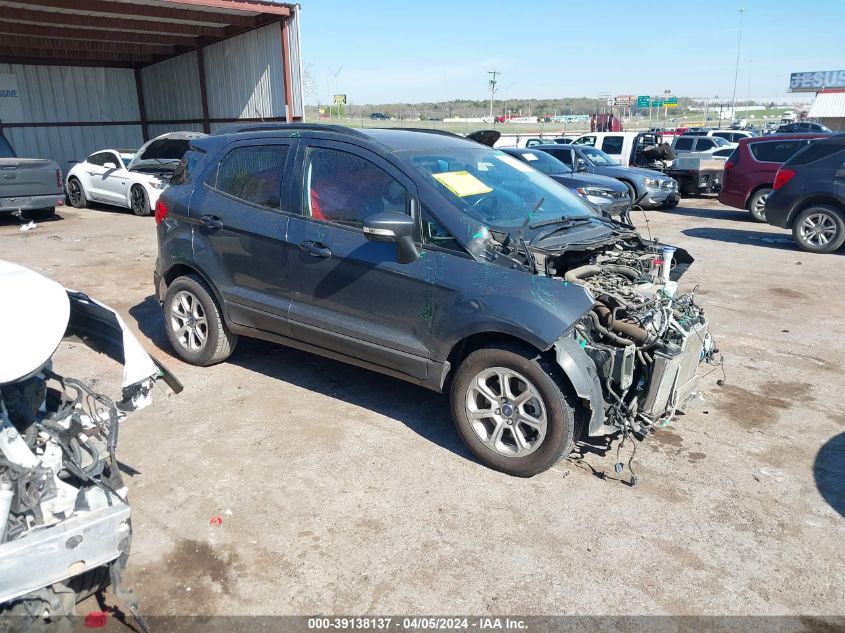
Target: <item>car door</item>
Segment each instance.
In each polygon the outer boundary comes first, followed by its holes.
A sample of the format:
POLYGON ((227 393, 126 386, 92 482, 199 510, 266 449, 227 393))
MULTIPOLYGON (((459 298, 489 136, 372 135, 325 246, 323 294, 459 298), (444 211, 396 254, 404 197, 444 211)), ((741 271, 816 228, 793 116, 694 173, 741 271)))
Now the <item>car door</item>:
POLYGON ((601 145, 600 149, 613 158, 623 166, 627 166, 629 162, 624 152, 625 138, 620 135, 607 135, 601 141, 601 145))
POLYGON ((104 201, 105 199, 102 189, 102 177, 106 170, 104 165, 108 158, 108 152, 98 152, 89 156, 81 166, 82 170, 79 175, 87 198, 99 201, 104 201))
POLYGON ((417 215, 416 191, 412 181, 392 164, 372 152, 352 144, 326 140, 302 139, 297 155, 298 175, 293 195, 300 203, 301 214, 290 218, 288 235, 291 294, 290 318, 294 335, 304 342, 423 380, 427 376, 434 280, 433 260, 425 253, 410 265, 396 263, 396 245, 368 240, 363 233, 363 218, 385 211, 417 215))
POLYGON ((289 214, 289 169, 296 144, 296 139, 250 139, 228 144, 215 157, 200 177, 202 185, 196 187, 189 204, 189 219, 193 227, 193 258, 213 281, 222 298, 227 315, 232 323, 290 337, 292 333, 288 320, 290 297, 290 274, 287 248, 285 243, 289 214))
POLYGON ((128 207, 128 189, 130 185, 130 173, 126 169, 119 155, 113 152, 101 152, 104 156, 103 171, 93 178, 98 180, 98 190, 102 196, 102 201, 121 206, 128 207))

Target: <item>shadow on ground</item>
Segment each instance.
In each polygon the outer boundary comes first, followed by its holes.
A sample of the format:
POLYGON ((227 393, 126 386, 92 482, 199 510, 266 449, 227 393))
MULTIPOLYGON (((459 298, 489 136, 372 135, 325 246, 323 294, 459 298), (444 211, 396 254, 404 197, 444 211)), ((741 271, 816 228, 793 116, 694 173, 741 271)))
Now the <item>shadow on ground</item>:
MULTIPOLYGON (((448 397, 409 383, 374 372, 273 343, 253 339, 241 338, 233 355, 226 362, 280 381, 370 410, 401 422, 414 432, 435 444, 471 461, 477 461, 460 439, 452 421, 448 397)), ((165 333, 162 310, 154 296, 148 296, 145 300, 129 309, 129 314, 134 318, 141 333, 163 352, 172 356, 173 352, 165 333)))
POLYGON ((674 209, 661 211, 664 213, 692 217, 737 221, 746 222, 753 225, 750 213, 746 211, 742 210, 727 208, 712 208, 686 207, 680 206, 674 209))
POLYGON ((828 504, 842 516, 845 516, 845 432, 835 436, 821 447, 816 457, 813 468, 815 482, 819 492, 828 504))
POLYGON ((682 230, 681 233, 690 237, 715 241, 772 248, 796 252, 801 252, 792 239, 790 234, 786 233, 781 234, 759 231, 711 227, 697 227, 682 230))

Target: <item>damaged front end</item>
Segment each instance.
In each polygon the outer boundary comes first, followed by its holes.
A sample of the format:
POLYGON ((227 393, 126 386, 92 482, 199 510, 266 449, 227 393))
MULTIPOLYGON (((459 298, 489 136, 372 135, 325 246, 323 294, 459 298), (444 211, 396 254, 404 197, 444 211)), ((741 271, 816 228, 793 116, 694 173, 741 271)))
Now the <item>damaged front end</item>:
MULTIPOLYGON (((0 262, 0 289, 8 306, 0 312, 0 336, 3 352, 0 362, 0 613, 44 618, 71 614, 75 600, 118 580, 131 543, 130 508, 116 455, 119 427, 127 414, 150 404, 153 382, 162 378, 176 393, 182 389, 178 382, 148 355, 115 312, 80 293, 69 291, 36 273, 7 262, 0 262), (63 338, 73 338, 124 365, 120 399, 113 400, 85 382, 61 374, 53 368, 52 355, 63 338)), ((117 597, 131 597, 116 587, 117 597)), ((128 610, 135 611, 130 598, 128 610)))
POLYGON ((578 284, 588 289, 595 300, 593 305, 555 344, 558 361, 571 378, 580 397, 590 402, 593 413, 587 428, 590 435, 611 431, 629 432, 641 440, 653 428, 665 425, 695 397, 698 381, 697 370, 700 363, 712 361, 716 350, 703 309, 695 302, 695 291, 680 294, 677 280, 693 261, 686 251, 642 239, 635 232, 622 230, 598 243, 570 243, 562 248, 535 247, 535 258, 549 276, 568 284, 578 284))

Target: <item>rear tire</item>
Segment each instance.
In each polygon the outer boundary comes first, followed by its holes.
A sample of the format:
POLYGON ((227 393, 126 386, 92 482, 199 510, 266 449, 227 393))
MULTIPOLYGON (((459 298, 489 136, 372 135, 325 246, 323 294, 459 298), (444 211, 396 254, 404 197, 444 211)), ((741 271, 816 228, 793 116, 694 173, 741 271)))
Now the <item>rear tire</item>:
POLYGON ((839 249, 845 241, 845 221, 840 210, 829 205, 815 204, 801 211, 794 220, 792 227, 793 237, 796 243, 802 250, 815 253, 830 253, 839 249))
POLYGON ((237 344, 237 336, 229 331, 223 319, 221 311, 212 293, 202 278, 197 275, 187 275, 178 278, 169 285, 163 302, 164 316, 164 324, 168 340, 179 358, 193 365, 207 366, 222 362, 230 356, 237 344))
POLYGON ((68 190, 67 194, 69 203, 76 209, 85 208, 87 202, 85 194, 80 181, 75 177, 73 177, 68 180, 68 190))
POLYGON ((765 206, 766 199, 772 191, 772 189, 767 187, 758 190, 752 195, 748 202, 747 208, 750 213, 753 220, 760 223, 766 223, 765 206))
POLYGON ((451 404, 453 416, 459 435, 477 458, 491 468, 514 476, 529 477, 549 469, 573 449, 575 416, 569 398, 556 379, 556 370, 536 351, 510 344, 501 344, 473 351, 461 364, 456 373, 451 389, 451 404), (507 386, 502 389, 502 378, 507 386))

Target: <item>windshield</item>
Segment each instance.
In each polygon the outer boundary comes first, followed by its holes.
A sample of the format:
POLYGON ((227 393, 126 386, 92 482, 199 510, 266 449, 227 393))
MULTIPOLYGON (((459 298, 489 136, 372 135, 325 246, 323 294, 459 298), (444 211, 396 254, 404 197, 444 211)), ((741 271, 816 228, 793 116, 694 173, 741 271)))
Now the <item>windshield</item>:
POLYGON ((717 136, 713 136, 712 139, 715 142, 717 146, 721 146, 728 145, 730 144, 725 138, 717 136))
POLYGON ((578 148, 594 166, 618 166, 618 162, 602 151, 588 146, 582 146, 578 148))
POLYGON ((541 151, 518 151, 514 152, 505 152, 514 156, 541 172, 548 175, 555 174, 567 174, 571 172, 571 169, 549 154, 541 151))
POLYGON ((468 215, 491 227, 506 230, 517 229, 527 221, 535 222, 565 218, 592 218, 597 214, 585 203, 567 189, 528 165, 502 151, 480 148, 453 148, 415 152, 404 152, 399 155, 440 191, 442 195, 468 215))

